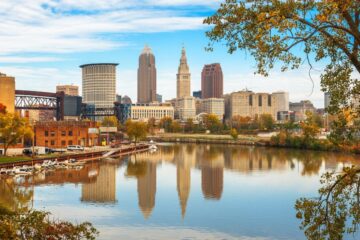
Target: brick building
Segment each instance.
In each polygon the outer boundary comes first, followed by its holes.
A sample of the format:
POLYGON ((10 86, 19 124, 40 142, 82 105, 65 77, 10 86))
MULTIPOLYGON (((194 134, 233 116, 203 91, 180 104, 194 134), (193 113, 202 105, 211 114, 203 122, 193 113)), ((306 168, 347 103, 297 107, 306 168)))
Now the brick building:
POLYGON ((98 145, 98 130, 96 122, 86 121, 51 121, 47 122, 37 122, 34 128, 35 134, 35 140, 36 146, 44 146, 52 148, 65 148, 69 145, 79 145, 87 147, 94 146, 98 145))

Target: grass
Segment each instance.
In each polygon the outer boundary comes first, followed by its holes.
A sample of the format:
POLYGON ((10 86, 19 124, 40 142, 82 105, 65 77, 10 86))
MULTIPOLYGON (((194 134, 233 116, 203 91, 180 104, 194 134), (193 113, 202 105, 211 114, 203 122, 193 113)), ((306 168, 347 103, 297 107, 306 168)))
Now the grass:
POLYGON ((18 162, 27 161, 31 160, 31 157, 23 156, 0 156, 0 164, 3 163, 3 164, 6 163, 13 163, 18 162))
MULTIPOLYGON (((230 135, 212 134, 192 134, 174 133, 164 133, 156 135, 160 137, 171 138, 179 138, 196 139, 215 140, 232 140, 232 138, 230 135)), ((238 140, 256 141, 259 140, 267 140, 270 138, 264 138, 256 136, 242 135, 238 135, 238 140)))

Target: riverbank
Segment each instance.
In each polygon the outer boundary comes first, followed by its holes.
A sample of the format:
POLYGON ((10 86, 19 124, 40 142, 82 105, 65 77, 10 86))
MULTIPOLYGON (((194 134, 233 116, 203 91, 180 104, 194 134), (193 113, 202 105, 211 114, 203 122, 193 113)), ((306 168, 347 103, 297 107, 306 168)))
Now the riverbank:
POLYGON ((85 152, 78 153, 56 154, 46 155, 39 157, 33 159, 32 161, 31 157, 24 156, 8 157, 3 157, 5 156, 0 157, 0 167, 5 168, 10 168, 16 166, 28 165, 32 165, 38 163, 40 164, 47 160, 54 161, 56 160, 60 162, 71 159, 75 159, 79 161, 91 161, 95 159, 103 158, 105 154, 110 152, 111 154, 105 157, 118 157, 124 155, 135 153, 148 150, 149 146, 146 144, 140 144, 136 146, 131 145, 127 146, 123 146, 120 148, 110 148, 99 151, 85 152))
POLYGON ((152 139, 158 142, 168 142, 191 143, 203 143, 224 144, 241 145, 264 146, 268 146, 270 143, 270 138, 255 136, 243 135, 239 135, 237 140, 235 140, 229 135, 225 135, 203 134, 195 134, 167 133, 161 133, 163 134, 158 134, 154 136, 149 136, 148 139, 152 139))

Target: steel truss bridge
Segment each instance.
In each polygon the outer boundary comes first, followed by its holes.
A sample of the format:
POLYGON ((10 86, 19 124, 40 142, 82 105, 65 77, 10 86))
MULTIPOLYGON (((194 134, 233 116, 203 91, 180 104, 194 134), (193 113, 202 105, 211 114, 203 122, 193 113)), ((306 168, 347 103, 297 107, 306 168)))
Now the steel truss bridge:
POLYGON ((56 118, 58 121, 64 119, 64 92, 53 93, 45 92, 30 91, 20 90, 15 90, 15 108, 19 110, 52 110, 56 111, 56 118))

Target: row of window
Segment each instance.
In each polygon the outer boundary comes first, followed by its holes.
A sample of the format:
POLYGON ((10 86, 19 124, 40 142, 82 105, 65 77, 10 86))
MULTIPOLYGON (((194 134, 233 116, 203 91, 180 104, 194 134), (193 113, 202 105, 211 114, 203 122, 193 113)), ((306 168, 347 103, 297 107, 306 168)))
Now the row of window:
MULTIPOLYGON (((55 131, 50 131, 50 135, 51 137, 55 137, 56 133, 55 131)), ((66 133, 67 135, 67 131, 61 131, 61 136, 67 136, 66 133)), ((73 131, 71 130, 68 131, 68 136, 73 136, 73 131)), ((49 131, 46 130, 45 132, 45 136, 49 136, 49 131)), ((80 131, 79 134, 80 136, 80 131)))

